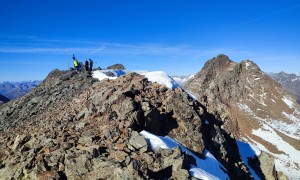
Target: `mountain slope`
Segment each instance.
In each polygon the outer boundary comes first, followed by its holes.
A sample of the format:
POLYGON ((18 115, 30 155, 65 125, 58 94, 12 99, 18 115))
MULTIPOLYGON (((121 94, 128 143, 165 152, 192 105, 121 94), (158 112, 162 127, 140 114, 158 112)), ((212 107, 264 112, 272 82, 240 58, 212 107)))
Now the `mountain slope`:
POLYGON ((1 105, 9 101, 10 100, 6 97, 0 94, 0 105, 1 105))
POLYGON ((87 77, 83 74, 78 74, 73 71, 61 71, 55 70, 36 88, 23 97, 0 106, 0 179, 20 179, 26 177, 41 179, 45 178, 70 179, 78 178, 85 179, 157 179, 162 177, 180 179, 192 178, 188 172, 191 163, 195 163, 195 158, 177 148, 169 150, 160 149, 156 152, 152 152, 144 137, 137 133, 145 130, 156 135, 167 136, 179 143, 201 158, 207 157, 207 152, 210 151, 224 167, 217 166, 213 168, 223 171, 232 179, 251 179, 250 173, 240 158, 235 140, 222 130, 215 119, 209 118, 198 102, 194 100, 180 88, 170 89, 163 85, 148 80, 145 76, 132 73, 113 79, 106 78, 101 81, 87 77))
POLYGON ((276 169, 283 172, 293 178, 300 178, 300 160, 300 149, 299 145, 300 141, 300 108, 293 97, 283 89, 280 85, 259 69, 257 65, 251 61, 247 60, 240 63, 236 63, 231 60, 225 55, 220 55, 207 62, 201 71, 194 76, 194 78, 188 81, 185 87, 188 91, 195 95, 200 102, 206 107, 208 112, 212 113, 223 125, 222 127, 235 136, 254 145, 260 149, 269 153, 275 157, 275 163, 276 169))
POLYGON ((295 74, 290 74, 283 72, 279 72, 281 73, 269 73, 269 76, 277 82, 282 85, 283 88, 287 91, 297 96, 298 102, 300 105, 300 76, 298 76, 295 74))
POLYGON ((37 86, 41 81, 23 81, 19 82, 0 82, 0 94, 2 94, 8 98, 11 99, 15 99, 24 95, 29 92, 29 91, 37 86))

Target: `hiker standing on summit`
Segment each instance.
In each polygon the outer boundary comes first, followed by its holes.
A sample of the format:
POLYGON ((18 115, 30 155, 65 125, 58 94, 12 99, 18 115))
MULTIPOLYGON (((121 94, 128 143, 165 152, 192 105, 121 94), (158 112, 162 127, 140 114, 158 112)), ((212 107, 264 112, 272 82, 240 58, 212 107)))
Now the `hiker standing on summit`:
POLYGON ((89 72, 89 63, 87 59, 85 62, 85 71, 88 72, 89 72))
POLYGON ((77 60, 75 56, 74 55, 73 53, 73 58, 72 56, 75 70, 79 71, 79 65, 77 60))
POLYGON ((90 68, 89 66, 89 71, 92 71, 93 66, 93 62, 90 58, 89 61, 90 68))

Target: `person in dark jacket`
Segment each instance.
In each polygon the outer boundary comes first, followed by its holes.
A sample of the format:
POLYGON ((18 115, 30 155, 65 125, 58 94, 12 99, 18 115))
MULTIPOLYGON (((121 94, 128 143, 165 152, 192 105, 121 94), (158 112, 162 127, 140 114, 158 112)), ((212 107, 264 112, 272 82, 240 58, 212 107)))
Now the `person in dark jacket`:
POLYGON ((90 58, 89 60, 89 66, 90 64, 89 70, 92 71, 93 67, 93 62, 90 58))
POLYGON ((88 72, 89 70, 89 63, 87 59, 85 62, 85 71, 88 72))

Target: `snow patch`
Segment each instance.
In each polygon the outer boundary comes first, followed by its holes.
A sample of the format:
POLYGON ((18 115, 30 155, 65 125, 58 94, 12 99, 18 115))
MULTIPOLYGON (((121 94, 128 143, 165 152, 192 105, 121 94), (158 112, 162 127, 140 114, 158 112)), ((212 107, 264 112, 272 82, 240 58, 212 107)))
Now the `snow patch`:
POLYGON ((289 108, 293 109, 291 108, 294 108, 294 104, 293 101, 292 101, 288 98, 284 96, 282 99, 289 107, 289 108))
POLYGON ((238 106, 240 110, 241 110, 248 113, 253 114, 252 110, 245 104, 239 103, 237 103, 238 106))
POLYGON ((296 163, 300 164, 300 152, 288 143, 283 140, 271 127, 265 124, 261 125, 263 127, 256 130, 252 130, 252 134, 253 134, 259 137, 263 137, 263 139, 266 139, 270 143, 277 147, 279 151, 282 151, 286 153, 282 154, 276 154, 272 153, 269 151, 262 145, 256 142, 258 148, 267 152, 271 154, 277 158, 277 161, 275 162, 276 168, 277 170, 281 171, 290 178, 292 179, 297 178, 295 179, 300 178, 300 168, 295 165, 295 163, 296 163))
POLYGON ((149 72, 141 74, 143 75, 151 82, 156 82, 163 85, 167 85, 165 86, 171 89, 174 89, 178 87, 180 87, 180 85, 174 80, 164 72, 162 71, 156 71, 152 72, 149 72))
POLYGON ((213 180, 222 179, 229 179, 228 175, 222 170, 226 170, 225 169, 215 158, 208 150, 205 150, 203 155, 203 159, 199 158, 185 147, 180 144, 171 138, 167 136, 163 137, 159 136, 157 136, 146 131, 141 131, 140 134, 143 135, 149 144, 152 151, 156 152, 159 148, 166 149, 171 149, 177 146, 181 148, 182 152, 186 152, 186 153, 191 155, 196 161, 196 166, 190 164, 190 168, 189 171, 191 176, 201 179, 213 180))
POLYGON ((94 79, 95 78, 96 78, 100 80, 100 81, 104 79, 115 79, 118 77, 111 77, 106 75, 103 71, 99 70, 95 71, 94 70, 92 75, 94 79))
POLYGON ((248 69, 248 67, 252 64, 250 62, 246 62, 245 64, 246 68, 247 71, 248 69))
POLYGON ((299 79, 297 78, 293 79, 290 80, 293 82, 297 80, 299 79))

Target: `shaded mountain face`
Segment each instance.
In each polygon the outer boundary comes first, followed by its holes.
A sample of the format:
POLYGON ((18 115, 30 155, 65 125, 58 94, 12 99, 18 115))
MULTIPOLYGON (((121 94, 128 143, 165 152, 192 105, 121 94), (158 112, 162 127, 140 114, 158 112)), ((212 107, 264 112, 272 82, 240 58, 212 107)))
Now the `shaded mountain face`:
POLYGON ((298 76, 295 74, 290 74, 283 72, 279 72, 281 73, 269 73, 269 76, 277 82, 287 91, 291 93, 297 97, 297 100, 300 105, 300 76, 298 76))
POLYGON ((24 81, 20 82, 0 82, 0 94, 4 95, 5 96, 10 99, 15 99, 24 95, 37 86, 41 81, 24 81))
POLYGON ((197 154, 200 158, 205 149, 209 150, 222 164, 227 170, 229 177, 233 179, 248 179, 252 178, 240 157, 235 141, 231 136, 221 129, 220 124, 210 114, 206 113, 200 104, 179 88, 172 90, 156 83, 150 83, 144 76, 133 73, 111 80, 107 79, 99 81, 71 71, 61 71, 55 70, 37 87, 23 97, 7 103, 0 107, 0 178, 5 179, 29 177, 41 179, 45 178, 76 179, 157 179, 162 177, 180 179, 190 178, 186 166, 186 162, 193 162, 193 158, 183 153, 180 149, 164 150, 154 153, 150 151, 144 138, 137 133, 145 129, 154 134, 163 136, 167 135, 197 154))
POLYGON ((0 94, 0 105, 1 105, 9 101, 10 100, 6 97, 0 94))
POLYGON ((187 82, 185 88, 195 96, 206 107, 208 112, 212 113, 223 124, 222 128, 231 133, 236 137, 255 145, 275 157, 275 165, 278 171, 284 171, 286 175, 290 175, 290 177, 300 177, 300 158, 300 108, 294 97, 287 92, 275 81, 266 74, 260 70, 258 66, 252 61, 246 60, 239 63, 234 62, 225 55, 219 55, 206 63, 203 69, 187 82))

